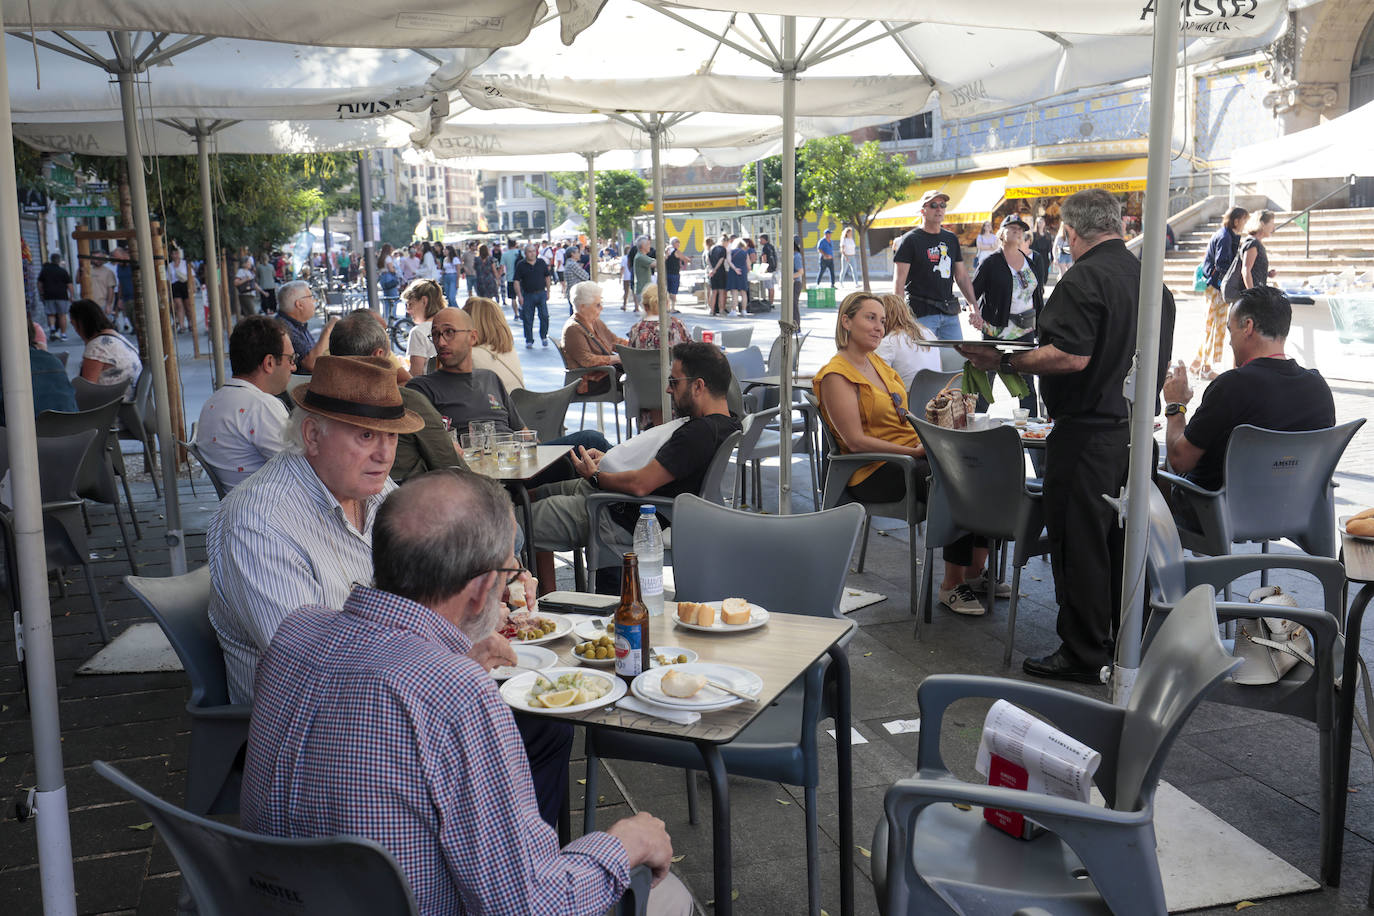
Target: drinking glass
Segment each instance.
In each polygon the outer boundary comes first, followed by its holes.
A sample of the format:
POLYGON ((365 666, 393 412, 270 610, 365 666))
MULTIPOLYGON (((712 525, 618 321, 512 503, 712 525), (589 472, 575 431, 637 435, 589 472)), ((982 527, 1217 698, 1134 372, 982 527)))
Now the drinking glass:
POLYGON ((494 451, 497 468, 502 471, 514 471, 519 465, 519 449, 514 434, 505 433, 494 435, 494 451))
POLYGON ((1013 408, 1012 412, 1014 425, 1018 427, 1026 427, 1029 416, 1029 410, 1025 408, 1013 408))
POLYGON ((523 429, 515 432, 515 438, 521 453, 521 460, 534 461, 538 442, 538 435, 535 430, 523 429))

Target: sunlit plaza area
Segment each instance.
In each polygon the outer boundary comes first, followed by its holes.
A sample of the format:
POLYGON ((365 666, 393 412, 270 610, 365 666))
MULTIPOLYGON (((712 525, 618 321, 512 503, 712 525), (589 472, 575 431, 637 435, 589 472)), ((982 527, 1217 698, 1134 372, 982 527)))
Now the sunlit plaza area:
POLYGON ((362 15, 330 7, 188 1, 164 11, 120 0, 2 2, 9 164, 0 164, 0 245, 9 261, 0 316, 0 593, 15 623, 0 633, 0 910, 7 914, 223 913, 818 914, 1357 913, 1374 904, 1374 701, 1361 632, 1374 585, 1374 0, 969 7, 638 0, 378 0, 362 15))

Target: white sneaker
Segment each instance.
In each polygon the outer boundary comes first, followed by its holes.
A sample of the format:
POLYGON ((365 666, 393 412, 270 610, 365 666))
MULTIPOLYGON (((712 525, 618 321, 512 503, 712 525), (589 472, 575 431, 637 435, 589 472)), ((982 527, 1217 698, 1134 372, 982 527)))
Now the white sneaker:
POLYGON ((956 613, 969 616, 979 616, 985 614, 986 609, 966 583, 950 589, 939 589, 938 593, 939 603, 956 613))

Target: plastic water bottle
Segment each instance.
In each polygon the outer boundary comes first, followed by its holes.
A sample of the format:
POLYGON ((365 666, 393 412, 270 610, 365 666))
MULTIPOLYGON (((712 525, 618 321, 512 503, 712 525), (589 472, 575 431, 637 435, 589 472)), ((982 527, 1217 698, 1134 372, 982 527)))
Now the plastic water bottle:
POLYGON ((664 551, 662 534, 654 505, 641 505, 639 518, 633 535, 634 551, 638 558, 639 576, 641 588, 641 598, 651 617, 662 616, 664 606, 663 589, 663 563, 664 551))

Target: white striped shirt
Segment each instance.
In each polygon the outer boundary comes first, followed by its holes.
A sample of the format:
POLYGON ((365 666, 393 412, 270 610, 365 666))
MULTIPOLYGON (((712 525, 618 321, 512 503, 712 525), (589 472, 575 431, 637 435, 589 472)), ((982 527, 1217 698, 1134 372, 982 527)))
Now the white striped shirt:
POLYGON ((231 492, 222 503, 207 532, 206 547, 213 586, 208 615, 223 648, 231 703, 251 703, 256 666, 282 620, 291 612, 307 604, 341 609, 354 583, 372 583, 371 532, 378 506, 396 486, 389 478, 381 492, 365 501, 363 530, 356 529, 303 455, 283 451, 231 492))

